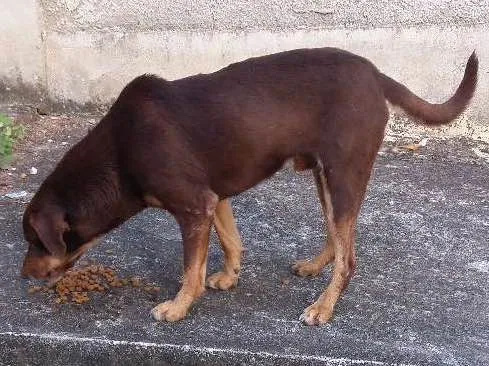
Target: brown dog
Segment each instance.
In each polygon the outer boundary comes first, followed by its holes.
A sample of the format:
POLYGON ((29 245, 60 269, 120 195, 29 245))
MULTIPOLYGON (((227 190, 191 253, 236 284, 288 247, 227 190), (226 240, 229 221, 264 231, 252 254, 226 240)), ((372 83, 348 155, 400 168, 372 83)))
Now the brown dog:
POLYGON ((330 320, 335 304, 354 272, 356 263, 354 240, 356 223, 374 161, 383 138, 388 116, 387 100, 428 125, 440 125, 452 121, 466 108, 476 88, 478 63, 475 53, 469 58, 463 80, 452 98, 443 104, 431 104, 417 97, 404 86, 384 75, 368 60, 336 48, 295 50, 252 59, 231 65, 215 73, 168 81, 144 74, 128 84, 108 113, 90 133, 69 151, 42 185, 25 212, 24 230, 29 246, 23 269, 24 276, 55 280, 94 243, 94 239, 114 228, 148 206, 164 208, 174 215, 180 227, 184 246, 184 278, 182 287, 174 299, 160 304, 152 310, 157 320, 175 321, 184 318, 190 306, 204 291, 210 228, 215 225, 225 252, 225 269, 209 278, 208 286, 224 289, 234 286, 237 282, 240 266, 241 244, 230 206, 226 198, 239 194, 275 173, 289 159, 294 158, 296 170, 312 169, 329 234, 323 252, 312 260, 296 262, 294 269, 300 275, 317 275, 327 263, 334 261, 335 266, 331 282, 319 299, 305 310, 301 318, 306 324, 320 324, 330 320))

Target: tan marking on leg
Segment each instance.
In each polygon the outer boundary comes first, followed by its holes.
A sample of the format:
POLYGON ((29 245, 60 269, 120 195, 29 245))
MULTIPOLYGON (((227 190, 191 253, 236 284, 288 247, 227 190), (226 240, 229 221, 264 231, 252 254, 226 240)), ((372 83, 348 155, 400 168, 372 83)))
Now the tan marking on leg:
MULTIPOLYGON (((348 283, 354 269, 354 226, 356 221, 356 217, 350 217, 339 222, 335 222, 333 206, 331 197, 324 174, 320 171, 318 180, 322 187, 324 203, 326 210, 329 240, 328 241, 332 248, 335 262, 335 266, 332 280, 326 289, 320 296, 317 301, 307 308, 304 311, 300 318, 304 322, 309 325, 317 325, 326 323, 332 316, 335 305, 344 289, 348 283)), ((322 254, 328 251, 328 247, 326 247, 322 254)))
POLYGON ((185 267, 182 287, 173 300, 169 300, 158 305, 151 310, 152 314, 155 319, 159 321, 165 320, 172 322, 183 319, 187 314, 191 306, 201 295, 205 290, 205 282, 210 231, 217 202, 217 195, 216 198, 206 203, 206 212, 211 215, 199 216, 197 222, 195 216, 190 215, 191 221, 185 219, 180 223, 184 244, 184 263, 185 267))
MULTIPOLYGON (((332 238, 332 233, 329 229, 329 233, 325 231, 327 238, 323 249, 319 255, 310 260, 299 260, 294 263, 292 267, 293 272, 301 277, 310 276, 317 276, 321 273, 325 266, 333 261, 335 256, 334 244, 332 238)), ((333 209, 331 201, 331 197, 327 188, 326 179, 322 170, 322 164, 318 163, 318 167, 313 170, 317 190, 320 201, 324 219, 325 221, 325 229, 331 225, 328 223, 333 220, 333 209)))
MULTIPOLYGON (((206 272, 206 265, 200 265, 199 268, 189 268, 184 273, 181 289, 173 300, 168 300, 155 306, 151 311, 154 318, 158 321, 165 321, 174 322, 183 319, 187 314, 195 300, 199 298, 205 290, 204 283, 206 272)), ((199 253, 199 257, 205 257, 205 263, 207 260, 207 249, 204 253, 199 253)))
POLYGON ((322 272, 325 266, 332 262, 334 260, 335 254, 333 243, 329 234, 323 249, 320 254, 311 259, 304 259, 295 261, 292 267, 293 272, 297 275, 303 277, 311 276, 312 277, 319 276, 322 272))
POLYGON ((224 270, 213 274, 207 279, 207 286, 216 289, 226 290, 236 286, 239 278, 241 262, 241 257, 243 249, 241 239, 237 228, 235 219, 233 215, 232 208, 229 200, 226 199, 219 202, 216 208, 214 223, 224 253, 225 259, 224 270))
POLYGON ((350 261, 349 259, 353 254, 350 249, 353 239, 351 221, 338 224, 336 224, 337 240, 335 243, 335 266, 332 280, 324 292, 320 296, 317 301, 307 308, 304 311, 300 318, 304 322, 309 325, 316 325, 323 324, 329 321, 333 314, 334 308, 342 292, 346 286, 351 275, 350 261))

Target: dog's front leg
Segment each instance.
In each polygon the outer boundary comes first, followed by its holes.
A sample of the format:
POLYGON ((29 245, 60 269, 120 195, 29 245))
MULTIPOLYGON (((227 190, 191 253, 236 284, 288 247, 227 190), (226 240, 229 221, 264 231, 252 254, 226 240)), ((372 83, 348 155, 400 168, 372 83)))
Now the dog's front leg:
POLYGON ((215 206, 210 210, 206 209, 205 212, 193 213, 186 213, 182 215, 175 215, 180 226, 182 234, 184 249, 184 274, 182 287, 174 299, 161 303, 152 309, 152 314, 155 319, 159 321, 167 320, 171 322, 183 319, 187 314, 194 301, 204 292, 209 242, 209 235, 213 220, 215 206))

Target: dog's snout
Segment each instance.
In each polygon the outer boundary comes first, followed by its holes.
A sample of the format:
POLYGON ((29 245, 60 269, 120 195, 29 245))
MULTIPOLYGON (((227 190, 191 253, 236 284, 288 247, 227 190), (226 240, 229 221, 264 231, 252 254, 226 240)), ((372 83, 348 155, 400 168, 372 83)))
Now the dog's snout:
POLYGON ((46 274, 39 270, 35 270, 23 268, 21 272, 21 277, 24 279, 42 279, 46 277, 46 274))
POLYGON ((26 258, 23 263, 21 270, 21 276, 24 280, 25 279, 33 278, 33 270, 32 261, 28 258, 26 258))

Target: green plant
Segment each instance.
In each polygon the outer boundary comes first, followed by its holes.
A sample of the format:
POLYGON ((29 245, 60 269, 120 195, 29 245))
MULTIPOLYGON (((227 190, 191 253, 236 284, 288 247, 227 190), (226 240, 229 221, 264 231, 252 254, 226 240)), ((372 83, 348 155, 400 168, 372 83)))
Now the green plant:
POLYGON ((6 166, 10 163, 12 159, 13 147, 16 141, 23 136, 24 130, 22 126, 14 124, 12 119, 0 113, 0 168, 4 168, 6 166))

